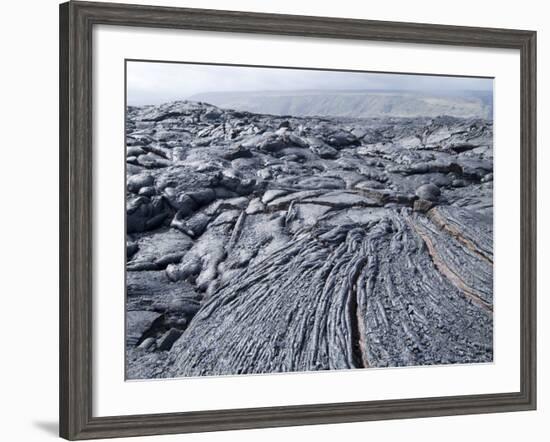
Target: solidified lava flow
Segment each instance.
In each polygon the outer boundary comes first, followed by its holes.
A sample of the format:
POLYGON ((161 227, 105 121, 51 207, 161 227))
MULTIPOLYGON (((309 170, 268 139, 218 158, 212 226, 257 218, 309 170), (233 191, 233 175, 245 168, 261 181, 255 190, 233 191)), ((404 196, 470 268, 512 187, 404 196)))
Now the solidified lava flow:
POLYGON ((127 107, 127 378, 144 378, 259 373, 480 362, 493 361, 493 153, 491 120, 448 117, 424 118, 366 118, 274 116, 224 109, 200 102, 180 101, 157 106, 127 107))

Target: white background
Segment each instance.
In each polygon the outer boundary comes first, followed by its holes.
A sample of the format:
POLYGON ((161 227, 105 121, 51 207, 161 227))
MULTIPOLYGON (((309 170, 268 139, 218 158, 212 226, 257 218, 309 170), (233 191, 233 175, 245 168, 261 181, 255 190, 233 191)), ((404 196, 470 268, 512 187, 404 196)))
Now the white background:
MULTIPOLYGON (((1 245, 2 255, 2 312, 0 324, 3 341, 0 369, 2 416, 1 437, 10 441, 38 441, 55 438, 57 415, 57 322, 58 318, 57 205, 58 168, 57 149, 57 58, 58 52, 57 1, 29 1, 2 5, 1 47, 3 64, 0 73, 3 162, 0 177, 2 189, 1 245)), ((329 440, 361 437, 376 440, 462 441, 467 440, 547 440, 550 392, 545 374, 550 368, 549 347, 550 325, 542 320, 550 305, 547 297, 548 279, 544 277, 550 247, 548 234, 539 228, 539 344, 539 368, 539 411, 512 414, 469 416, 233 432, 151 438, 147 440, 225 441, 288 440, 329 440)), ((298 1, 209 0, 176 2, 148 0, 144 3, 154 4, 346 17, 535 29, 539 31, 539 192, 539 226, 547 224, 550 213, 542 207, 546 201, 550 178, 543 171, 550 167, 548 154, 543 150, 543 141, 549 133, 542 121, 548 121, 548 87, 542 80, 550 78, 549 27, 548 15, 543 2, 525 0, 521 2, 485 2, 465 0, 453 4, 437 1, 362 2, 343 0, 336 2, 298 1)))

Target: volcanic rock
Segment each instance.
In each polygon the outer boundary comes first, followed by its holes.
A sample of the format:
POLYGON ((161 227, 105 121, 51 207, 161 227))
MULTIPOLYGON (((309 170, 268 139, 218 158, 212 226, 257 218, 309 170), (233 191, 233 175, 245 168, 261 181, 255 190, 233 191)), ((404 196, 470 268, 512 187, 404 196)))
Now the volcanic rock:
POLYGON ((410 116, 370 118, 265 115, 219 108, 203 102, 180 101, 156 106, 129 106, 127 114, 127 377, 134 378, 222 375, 437 364, 491 362, 493 357, 493 121, 480 118, 410 116))
POLYGON ((415 192, 417 196, 421 199, 429 201, 437 201, 441 193, 439 187, 431 183, 420 186, 415 192))

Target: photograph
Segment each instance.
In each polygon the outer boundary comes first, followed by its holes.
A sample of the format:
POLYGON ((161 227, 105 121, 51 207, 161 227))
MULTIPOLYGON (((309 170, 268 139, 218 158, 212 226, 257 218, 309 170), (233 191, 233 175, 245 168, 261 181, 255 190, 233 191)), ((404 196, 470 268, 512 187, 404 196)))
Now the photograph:
POLYGON ((301 68, 210 64, 126 59, 125 63, 126 201, 126 380, 207 376, 221 376, 493 362, 493 78, 301 68))
POLYGON ((153 442, 350 442, 367 439, 385 442, 540 442, 550 431, 550 383, 539 378, 550 370, 550 323, 543 315, 550 310, 550 281, 544 269, 550 262, 550 175, 550 159, 541 140, 550 139, 550 95, 544 81, 550 74, 550 23, 544 2, 527 0, 496 8, 494 3, 465 0, 450 6, 438 0, 380 2, 292 0, 264 1, 236 0, 33 0, 2 3, 3 100, 2 271, 4 358, 0 370, 3 417, 0 442, 104 441, 153 442))

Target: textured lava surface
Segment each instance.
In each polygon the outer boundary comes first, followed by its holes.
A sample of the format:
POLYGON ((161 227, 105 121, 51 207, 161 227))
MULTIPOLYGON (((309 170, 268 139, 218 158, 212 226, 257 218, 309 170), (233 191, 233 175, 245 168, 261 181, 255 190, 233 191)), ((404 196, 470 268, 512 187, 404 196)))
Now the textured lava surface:
POLYGON ((491 362, 493 357, 493 167, 492 120, 457 118, 345 118, 273 116, 228 110, 199 102, 181 101, 157 106, 128 107, 127 118, 127 377, 131 379, 163 377, 218 375, 462 363, 491 362))

